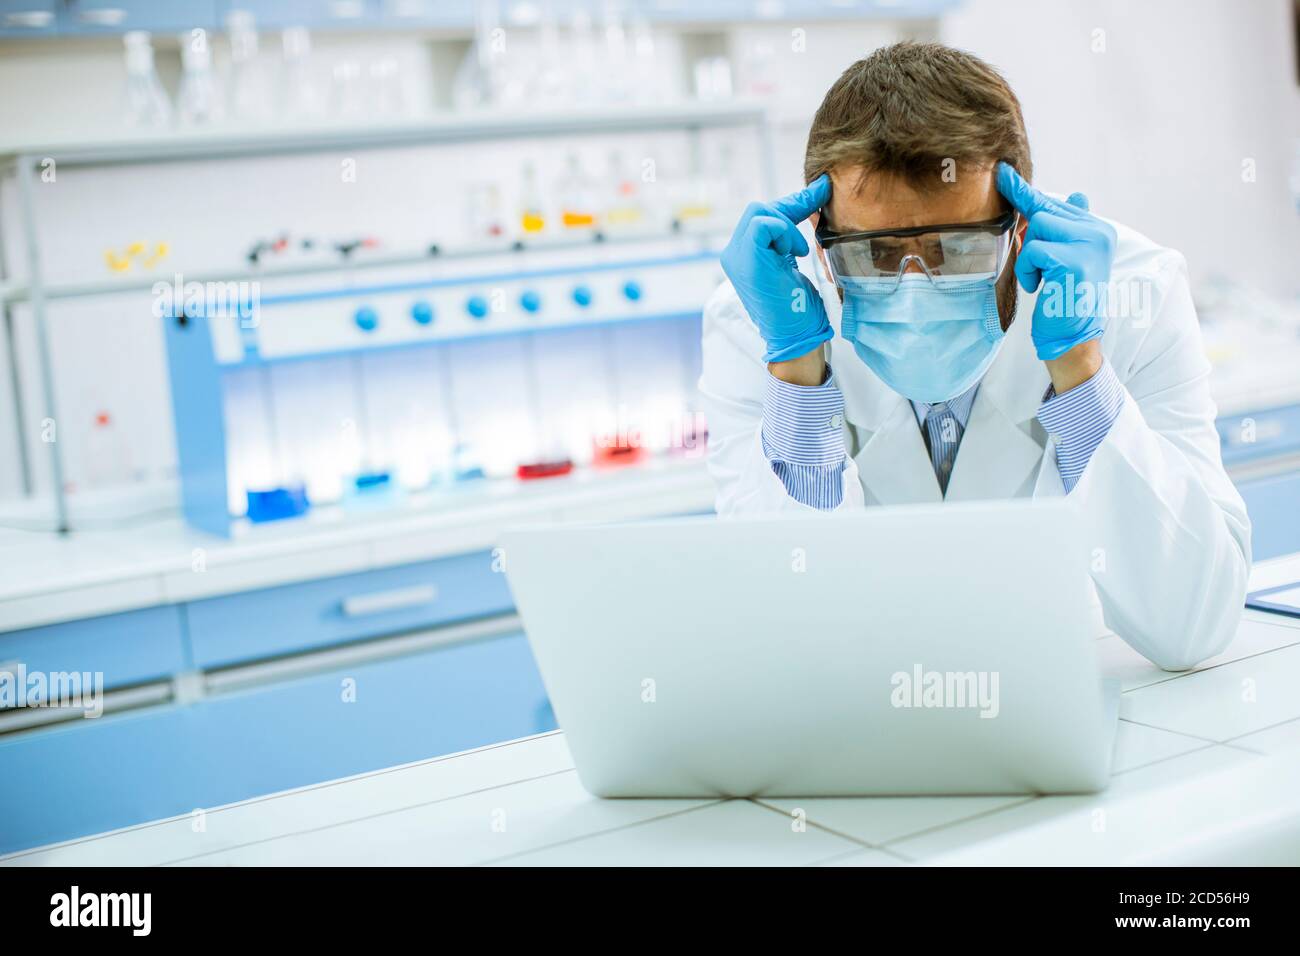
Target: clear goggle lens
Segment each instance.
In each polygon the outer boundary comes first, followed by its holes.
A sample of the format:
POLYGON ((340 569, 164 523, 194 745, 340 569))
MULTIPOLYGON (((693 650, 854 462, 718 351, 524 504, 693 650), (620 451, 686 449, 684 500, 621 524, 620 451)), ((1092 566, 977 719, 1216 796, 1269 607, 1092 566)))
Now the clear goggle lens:
POLYGON ((825 249, 833 275, 838 278, 898 278, 907 271, 923 271, 933 278, 999 275, 1007 260, 1015 218, 1011 215, 993 223, 912 234, 870 234, 842 236, 820 232, 818 237, 825 249))

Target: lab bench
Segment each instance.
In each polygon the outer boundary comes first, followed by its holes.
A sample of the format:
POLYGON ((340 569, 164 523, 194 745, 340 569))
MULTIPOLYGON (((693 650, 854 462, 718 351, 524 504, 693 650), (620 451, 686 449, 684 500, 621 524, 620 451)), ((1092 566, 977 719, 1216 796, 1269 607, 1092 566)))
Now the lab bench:
MULTIPOLYGON (((510 865, 762 865, 1057 864, 1300 863, 1300 696, 1300 620, 1248 611, 1227 651, 1187 672, 1169 674, 1150 665, 1112 634, 1097 639, 1103 670, 1123 687, 1112 783, 1099 794, 1031 796, 601 800, 582 789, 561 731, 387 768, 202 811, 202 826, 193 813, 1 857, 3 865, 505 864, 510 865)), ((1252 589, 1300 578, 1300 555, 1261 563, 1252 574, 1252 589)))
MULTIPOLYGON (((275 791, 545 731, 556 726, 492 550, 506 525, 547 520, 618 520, 709 510, 714 492, 700 459, 657 460, 631 470, 591 471, 548 482, 468 489, 441 504, 414 499, 401 509, 349 516, 321 511, 290 522, 246 528, 229 540, 198 533, 175 520, 113 532, 82 532, 70 538, 16 534, 0 537, 0 665, 22 662, 30 672, 97 671, 103 674, 108 712, 101 719, 22 729, 19 722, 49 714, 0 712, 0 769, 8 779, 42 779, 58 799, 34 801, 23 787, 12 788, 0 811, 0 853, 275 791), (355 686, 362 707, 340 706, 343 687, 361 672, 366 679, 355 686), (87 767, 97 767, 94 792, 83 787, 87 767)), ((1254 517, 1256 558, 1297 550, 1299 475, 1280 474, 1239 483, 1254 517)), ((1280 621, 1248 612, 1249 634, 1276 632, 1280 621)), ((1116 637, 1102 647, 1133 656, 1116 637)), ((1247 634, 1233 648, 1251 646, 1247 634)))
POLYGON ((230 541, 195 532, 176 519, 126 531, 0 538, 0 667, 34 673, 102 673, 105 713, 93 721, 36 707, 0 711, 0 776, 33 785, 8 785, 0 799, 0 853, 192 809, 550 730, 556 724, 508 591, 496 542, 503 526, 533 521, 631 519, 708 510, 713 492, 700 458, 653 462, 631 469, 586 473, 551 482, 466 491, 442 509, 413 502, 408 509, 357 516, 321 514, 294 522, 251 528, 230 541))

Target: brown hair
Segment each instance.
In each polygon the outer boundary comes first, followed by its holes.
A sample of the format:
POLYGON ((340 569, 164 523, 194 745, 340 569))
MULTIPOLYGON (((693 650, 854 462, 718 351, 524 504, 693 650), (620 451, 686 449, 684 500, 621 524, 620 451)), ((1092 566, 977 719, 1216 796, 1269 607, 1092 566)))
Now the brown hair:
POLYGON ((804 171, 806 183, 841 164, 864 167, 869 171, 900 175, 915 186, 940 185, 947 160, 985 165, 1004 159, 1028 180, 1033 176, 1030 152, 1019 101, 1000 73, 972 54, 937 43, 904 42, 881 48, 850 66, 829 89, 813 120, 806 149, 804 171))

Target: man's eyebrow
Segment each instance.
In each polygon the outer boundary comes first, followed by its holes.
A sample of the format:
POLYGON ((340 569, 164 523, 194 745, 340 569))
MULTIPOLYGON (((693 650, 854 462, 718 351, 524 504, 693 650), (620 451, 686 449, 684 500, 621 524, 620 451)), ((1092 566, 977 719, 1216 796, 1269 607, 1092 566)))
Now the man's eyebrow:
POLYGON ((947 221, 918 224, 911 226, 880 226, 844 228, 836 228, 831 224, 830 219, 825 210, 822 211, 822 221, 825 226, 825 231, 831 235, 850 235, 867 232, 911 229, 923 226, 958 226, 969 225, 974 226, 996 221, 1014 211, 1005 204, 995 216, 972 219, 963 219, 956 221, 947 221))
POLYGON ((825 226, 825 230, 832 235, 844 235, 870 231, 872 230, 857 227, 847 228, 836 227, 825 209, 822 212, 822 221, 825 226))

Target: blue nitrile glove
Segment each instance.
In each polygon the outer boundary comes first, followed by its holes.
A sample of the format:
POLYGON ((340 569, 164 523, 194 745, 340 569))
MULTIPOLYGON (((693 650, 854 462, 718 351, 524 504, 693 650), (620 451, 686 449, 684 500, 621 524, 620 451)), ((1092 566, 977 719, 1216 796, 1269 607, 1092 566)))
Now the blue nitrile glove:
POLYGON ((997 189, 1029 223, 1015 267, 1016 276, 1024 289, 1032 293, 1042 282, 1032 319, 1032 337, 1039 358, 1046 361, 1058 359, 1076 345, 1103 335, 1107 292, 1116 239, 1115 228, 1090 214, 1087 197, 1080 193, 1071 194, 1065 203, 1039 192, 1006 163, 997 164, 997 189))
POLYGON ((828 203, 832 192, 829 177, 824 174, 803 190, 769 203, 751 203, 745 210, 721 256, 721 265, 766 344, 765 362, 787 361, 809 352, 834 336, 817 287, 797 269, 796 256, 806 256, 811 249, 796 226, 828 203))

